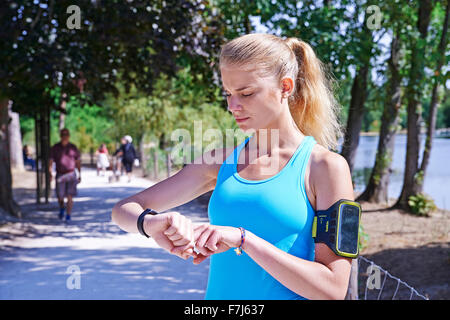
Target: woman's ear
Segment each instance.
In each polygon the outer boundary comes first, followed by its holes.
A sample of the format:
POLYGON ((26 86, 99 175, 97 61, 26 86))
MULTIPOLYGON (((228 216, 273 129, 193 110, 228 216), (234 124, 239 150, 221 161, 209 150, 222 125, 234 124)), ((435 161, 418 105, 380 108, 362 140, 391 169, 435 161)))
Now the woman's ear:
POLYGON ((294 86, 294 82, 292 78, 288 77, 281 79, 282 98, 287 98, 293 94, 294 86))

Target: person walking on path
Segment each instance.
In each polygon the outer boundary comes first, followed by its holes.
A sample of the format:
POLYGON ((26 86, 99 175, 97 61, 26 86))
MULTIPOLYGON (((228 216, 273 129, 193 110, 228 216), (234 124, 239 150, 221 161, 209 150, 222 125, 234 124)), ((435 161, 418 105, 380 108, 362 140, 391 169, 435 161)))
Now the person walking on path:
POLYGON ((125 231, 144 233, 152 237, 163 248, 183 258, 194 257, 193 262, 197 265, 209 257, 211 258, 205 299, 344 299, 347 291, 352 259, 336 255, 326 244, 313 242, 312 227, 315 211, 328 209, 340 199, 353 200, 354 196, 349 166, 344 158, 329 149, 335 149, 341 130, 338 120, 338 107, 322 64, 309 44, 297 38, 284 38, 267 34, 248 34, 225 43, 221 51, 219 62, 223 87, 226 94, 228 107, 240 129, 254 134, 235 148, 218 148, 207 152, 172 176, 132 196, 119 201, 112 210, 112 220, 125 231), (209 224, 195 225, 181 214, 164 211, 184 204, 213 189, 208 208, 209 224), (154 215, 143 209, 152 209, 161 213, 154 215), (210 159, 221 159, 212 165, 210 159))
POLYGON ((102 143, 96 152, 97 160, 97 175, 99 175, 101 169, 103 175, 106 175, 106 171, 109 166, 110 166, 108 149, 104 143, 102 143))
POLYGON ((74 144, 70 143, 70 133, 68 129, 65 128, 60 131, 60 142, 51 147, 50 153, 49 168, 51 178, 53 177, 52 172, 53 161, 56 166, 56 178, 55 176, 56 185, 55 190, 59 205, 59 218, 63 219, 66 212, 66 221, 70 221, 73 204, 73 197, 77 195, 77 184, 81 182, 81 156, 79 150, 74 144), (76 168, 78 171, 78 178, 75 170, 76 168), (67 203, 65 206, 65 198, 67 198, 67 203))
POLYGON ((31 154, 30 149, 28 145, 24 145, 22 152, 23 156, 24 166, 29 165, 31 166, 31 170, 34 171, 35 169, 36 162, 35 161, 31 156, 31 154))
POLYGON ((114 153, 114 157, 115 156, 121 157, 122 161, 121 160, 122 164, 126 171, 128 179, 128 182, 131 182, 131 177, 133 164, 137 158, 137 155, 134 147, 132 143, 132 139, 131 136, 127 135, 121 139, 121 145, 119 149, 114 153))

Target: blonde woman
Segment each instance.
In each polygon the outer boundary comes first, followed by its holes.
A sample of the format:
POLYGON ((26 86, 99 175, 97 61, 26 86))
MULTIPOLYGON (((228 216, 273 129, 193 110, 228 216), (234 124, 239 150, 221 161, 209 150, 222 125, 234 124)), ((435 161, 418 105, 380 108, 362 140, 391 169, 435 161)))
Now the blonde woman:
POLYGON ((343 299, 346 293, 351 266, 351 259, 338 256, 324 244, 315 244, 311 235, 312 222, 315 210, 325 210, 340 199, 353 200, 353 189, 349 168, 344 158, 328 149, 335 148, 340 131, 336 115, 337 107, 321 62, 308 44, 296 38, 285 39, 269 34, 248 34, 232 40, 223 46, 220 57, 220 71, 229 109, 242 131, 253 130, 254 134, 235 148, 217 149, 203 155, 210 158, 219 155, 223 161, 218 164, 189 164, 175 175, 117 204, 113 210, 113 220, 122 228, 131 232, 137 232, 136 220, 145 207, 162 211, 181 205, 213 189, 208 209, 210 224, 193 225, 188 219, 176 212, 169 212, 158 215, 146 215, 142 228, 167 250, 184 258, 193 255, 195 264, 211 257, 206 299, 343 299), (275 133, 278 139, 271 139, 275 133), (198 253, 193 252, 194 244, 198 253))

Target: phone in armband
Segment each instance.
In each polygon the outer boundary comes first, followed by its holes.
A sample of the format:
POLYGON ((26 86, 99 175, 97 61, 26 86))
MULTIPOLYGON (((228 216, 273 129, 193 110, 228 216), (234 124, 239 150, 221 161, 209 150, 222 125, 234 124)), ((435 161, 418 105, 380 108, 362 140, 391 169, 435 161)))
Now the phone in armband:
POLYGON ((340 256, 352 258, 357 258, 359 254, 359 250, 358 246, 359 240, 359 228, 361 213, 361 205, 357 202, 349 200, 341 199, 326 210, 322 210, 316 211, 312 228, 312 236, 314 239, 315 243, 324 243, 336 254, 340 256))

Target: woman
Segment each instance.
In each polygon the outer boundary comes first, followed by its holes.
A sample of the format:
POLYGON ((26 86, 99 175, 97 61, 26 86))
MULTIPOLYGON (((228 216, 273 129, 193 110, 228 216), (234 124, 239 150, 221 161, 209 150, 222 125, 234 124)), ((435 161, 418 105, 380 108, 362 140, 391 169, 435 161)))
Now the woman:
POLYGON ((106 176, 106 171, 109 166, 110 166, 109 159, 109 154, 106 146, 103 142, 96 152, 97 160, 97 175, 98 177, 101 169, 104 176, 105 174, 106 176))
POLYGON ((128 182, 131 182, 131 176, 133 164, 137 156, 135 149, 132 143, 132 139, 131 136, 127 135, 121 139, 121 145, 119 149, 114 153, 114 156, 121 157, 121 163, 125 169, 128 178, 128 182))
POLYGON ((354 200, 349 168, 344 158, 328 149, 335 148, 340 131, 336 115, 336 104, 320 62, 309 45, 296 38, 283 39, 268 34, 248 34, 232 40, 223 46, 220 57, 220 71, 229 109, 242 130, 254 130, 255 134, 235 148, 216 149, 202 156, 214 157, 218 153, 226 161, 222 164, 189 164, 175 175, 129 198, 120 201, 113 209, 113 219, 124 231, 137 232, 136 219, 145 207, 162 211, 181 205, 210 190, 214 190, 208 208, 211 223, 192 227, 190 220, 175 212, 169 212, 144 218, 144 229, 164 248, 184 258, 192 255, 196 264, 211 256, 206 299, 344 299, 347 288, 352 260, 334 254, 325 244, 314 244, 311 233, 314 210, 325 210, 340 199, 354 200), (244 253, 240 255, 229 249, 239 247, 244 253), (279 143, 273 143, 272 137, 277 135, 279 143), (194 244, 199 254, 191 252, 194 244), (267 139, 262 138, 267 131, 267 139))

